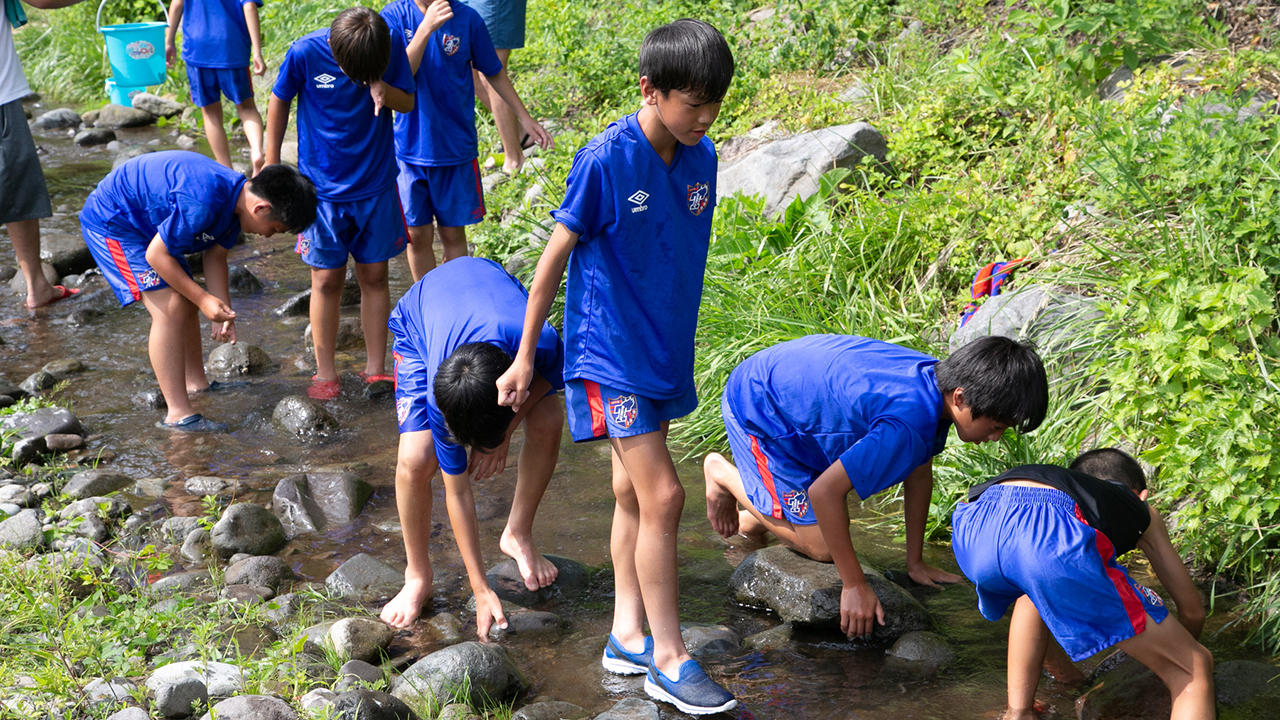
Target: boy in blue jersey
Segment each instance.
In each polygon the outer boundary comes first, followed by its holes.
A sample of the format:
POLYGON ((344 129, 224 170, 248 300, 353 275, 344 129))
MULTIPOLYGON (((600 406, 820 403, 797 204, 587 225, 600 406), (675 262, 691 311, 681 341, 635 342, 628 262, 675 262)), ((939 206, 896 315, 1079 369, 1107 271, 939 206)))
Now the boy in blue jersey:
POLYGON ((467 253, 465 226, 481 222, 485 213, 479 168, 472 67, 487 76, 498 93, 514 109, 522 127, 544 149, 552 146, 551 136, 533 120, 516 94, 478 13, 466 5, 448 0, 396 0, 381 11, 393 34, 404 36, 409 64, 415 76, 416 98, 414 112, 396 115, 394 127, 398 186, 410 237, 408 260, 415 281, 435 266, 432 224, 438 229, 445 262, 467 253))
POLYGON ((903 482, 908 575, 918 583, 957 582, 962 578, 925 564, 922 557, 924 529, 933 489, 932 457, 941 452, 953 424, 961 441, 976 443, 998 440, 1010 426, 1026 433, 1041 424, 1047 408, 1047 379, 1040 359, 1031 348, 1004 337, 988 336, 966 345, 944 361, 888 342, 854 336, 817 334, 778 344, 746 358, 729 376, 720 407, 736 466, 715 452, 704 461, 708 519, 723 538, 740 532, 759 541, 769 531, 791 548, 816 560, 834 562, 842 580, 840 627, 850 637, 870 634, 874 622, 884 623, 883 610, 862 571, 848 533, 847 494, 853 490, 861 500, 903 482))
POLYGON ((471 479, 483 480, 505 469, 511 434, 523 422, 525 430, 511 512, 498 546, 516 562, 526 586, 533 591, 552 583, 558 569, 538 551, 531 536, 534 515, 557 462, 564 415, 554 391, 562 387, 563 352, 558 334, 545 323, 535 341, 533 398, 516 412, 497 403, 496 378, 509 367, 520 339, 527 295, 522 285, 492 260, 465 257, 431 271, 403 295, 390 317, 396 373, 396 407, 400 433, 396 478, 396 500, 406 551, 405 587, 381 611, 382 620, 395 627, 406 628, 416 620, 431 593, 432 570, 428 555, 432 499, 431 480, 438 466, 443 475, 449 520, 476 599, 477 634, 484 641, 494 623, 503 628, 506 623, 500 600, 489 586, 481 554, 471 479))
POLYGON ((167 63, 172 66, 176 56, 175 37, 180 23, 183 37, 182 57, 186 66, 192 102, 201 109, 205 133, 215 160, 231 168, 231 158, 223 122, 221 98, 224 94, 235 105, 251 152, 252 173, 256 173, 264 164, 262 119, 255 102, 250 71, 259 76, 265 75, 266 67, 262 54, 258 10, 263 0, 172 0, 165 39, 167 63))
POLYGON ((969 490, 967 503, 958 504, 953 514, 953 546, 959 566, 977 587, 980 611, 988 620, 997 621, 1012 604, 1014 608, 1009 628, 1007 720, 1035 720, 1034 697, 1042 666, 1060 677, 1076 661, 1115 646, 1151 669, 1167 685, 1172 699, 1171 719, 1208 720, 1215 716, 1212 656, 1197 640, 1205 618, 1203 603, 1171 541, 1160 515, 1145 503, 1145 477, 1137 461, 1122 451, 1107 447, 1082 454, 1066 469, 1051 465, 1022 465, 969 490), (1141 549, 1164 587, 1173 595, 1181 622, 1165 622, 1169 612, 1158 594, 1134 582, 1116 558, 1135 548, 1141 549))
POLYGON ((558 222, 535 270, 520 349, 509 371, 497 383, 502 404, 519 409, 530 394, 535 340, 569 263, 564 315, 566 400, 570 429, 575 442, 608 437, 612 449, 615 504, 611 544, 615 583, 615 614, 601 663, 612 673, 645 674, 645 692, 688 713, 714 713, 735 707, 736 699, 707 676, 683 645, 679 623, 675 538, 685 495, 665 443, 669 420, 688 414, 698 403, 693 380, 694 335, 715 203, 716 155, 706 132, 717 115, 733 74, 733 57, 721 33, 704 22, 684 18, 649 32, 640 49, 641 110, 612 124, 577 153, 569 176, 564 204, 552 214, 558 222), (653 637, 643 632, 646 619, 653 637))
POLYGON ((332 400, 340 393, 335 357, 341 295, 349 256, 354 258, 361 299, 360 317, 366 348, 366 365, 360 376, 369 384, 393 380, 385 371, 387 326, 390 304, 386 261, 402 252, 408 239, 396 189, 391 111, 410 112, 414 108, 413 84, 401 37, 390 32, 383 18, 369 8, 357 7, 342 11, 329 27, 306 35, 291 44, 277 78, 268 110, 267 161, 278 162, 293 97, 298 97, 299 165, 315 181, 319 200, 316 223, 298 238, 296 251, 311 268, 312 291, 310 313, 316 370, 306 394, 316 400, 332 400))
POLYGON ((212 321, 212 338, 235 343, 235 313, 229 305, 227 255, 242 231, 268 236, 284 231, 299 232, 315 219, 316 197, 311 181, 290 166, 269 165, 251 180, 195 152, 171 151, 145 154, 129 160, 108 174, 88 197, 80 216, 83 239, 122 306, 142 300, 152 319, 148 347, 151 363, 168 409, 160 427, 184 431, 219 431, 226 426, 206 419, 193 411, 189 394, 210 389, 204 371, 198 311, 212 321), (208 291, 194 281, 184 255, 203 251, 203 269, 208 291))

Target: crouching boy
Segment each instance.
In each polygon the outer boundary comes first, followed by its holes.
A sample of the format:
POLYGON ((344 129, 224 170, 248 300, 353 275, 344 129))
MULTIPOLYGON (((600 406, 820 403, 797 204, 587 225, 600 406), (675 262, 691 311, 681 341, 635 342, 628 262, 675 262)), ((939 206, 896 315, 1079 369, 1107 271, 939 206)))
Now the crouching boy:
POLYGON ((400 435, 395 484, 397 508, 402 527, 407 563, 404 589, 382 609, 381 618, 394 627, 407 627, 416 620, 431 592, 432 570, 428 555, 432 504, 431 479, 438 467, 443 473, 448 517, 476 599, 477 633, 484 640, 493 624, 506 627, 501 602, 488 584, 481 554, 471 479, 481 480, 504 470, 512 432, 523 422, 526 428, 509 519, 498 546, 515 560, 527 588, 534 591, 552 583, 558 569, 538 552, 532 538, 532 521, 558 459, 564 413, 554 391, 562 387, 563 352, 558 334, 547 323, 542 325, 533 355, 535 371, 531 399, 516 412, 498 404, 497 378, 508 369, 521 339, 527 295, 522 285, 492 260, 465 257, 433 269, 405 293, 390 316, 396 377, 396 406, 400 435))
POLYGON ((1083 454, 1067 469, 1051 465, 1023 465, 969 490, 969 501, 955 508, 953 547, 962 572, 977 585, 980 612, 989 620, 997 620, 1014 604, 1009 633, 1007 720, 1030 720, 1037 717, 1032 706, 1041 668, 1080 660, 1114 645, 1151 669, 1168 687, 1172 700, 1171 719, 1202 720, 1215 717, 1212 660, 1208 650, 1195 641, 1203 625, 1204 608, 1158 513, 1144 502, 1145 486, 1142 469, 1134 459, 1117 449, 1100 449, 1083 454), (1177 606, 1182 623, 1165 621, 1169 613, 1158 594, 1134 582, 1115 558, 1135 548, 1141 549, 1177 606))
POLYGON ((314 222, 317 196, 310 180, 285 164, 267 166, 251 180, 195 152, 169 151, 145 154, 129 160, 108 174, 88 197, 80 216, 84 241, 122 306, 142 300, 152 319, 148 345, 150 360, 167 406, 167 416, 157 425, 179 431, 221 431, 227 428, 194 412, 189 394, 210 389, 205 375, 197 310, 213 322, 211 336, 218 341, 235 342, 235 314, 229 304, 227 255, 242 231, 267 236, 283 232, 298 233, 314 222), (208 291, 193 280, 184 255, 203 251, 203 268, 208 291))

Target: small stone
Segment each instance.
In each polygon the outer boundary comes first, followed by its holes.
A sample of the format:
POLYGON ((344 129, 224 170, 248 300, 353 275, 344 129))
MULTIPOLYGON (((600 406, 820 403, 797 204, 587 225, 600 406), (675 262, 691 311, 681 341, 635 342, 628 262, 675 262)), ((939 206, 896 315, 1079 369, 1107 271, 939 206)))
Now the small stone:
POLYGON ((235 481, 212 476, 194 476, 184 481, 184 488, 188 494, 199 496, 215 496, 235 485, 235 481))
POLYGON ((51 434, 43 437, 48 451, 61 452, 77 449, 84 446, 84 438, 79 435, 71 434, 51 434))
POLYGON ((392 630, 385 624, 378 620, 363 618, 344 618, 334 623, 327 633, 326 641, 341 658, 369 661, 374 660, 388 645, 392 637, 392 630))
POLYGON ((108 144, 116 139, 116 135, 113 130, 102 128, 90 128, 79 132, 74 137, 73 142, 77 145, 83 147, 88 147, 108 144))

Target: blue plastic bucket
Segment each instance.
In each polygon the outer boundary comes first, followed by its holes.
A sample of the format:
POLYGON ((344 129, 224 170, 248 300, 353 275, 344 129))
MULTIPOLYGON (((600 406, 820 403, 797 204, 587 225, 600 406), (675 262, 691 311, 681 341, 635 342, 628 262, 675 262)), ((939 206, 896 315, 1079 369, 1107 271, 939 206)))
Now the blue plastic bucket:
POLYGON ((108 96, 111 103, 128 107, 132 107, 133 96, 141 92, 145 92, 148 86, 140 86, 120 85, 113 79, 107 79, 105 83, 105 88, 108 96))
MULTIPOLYGON (((98 9, 98 29, 105 37, 107 53, 114 79, 119 86, 145 86, 162 84, 166 76, 166 64, 164 48, 164 40, 167 22, 145 22, 120 24, 104 26, 100 24, 101 14, 107 0, 103 0, 98 9)), ((167 20, 167 9, 160 3, 165 12, 167 20)))

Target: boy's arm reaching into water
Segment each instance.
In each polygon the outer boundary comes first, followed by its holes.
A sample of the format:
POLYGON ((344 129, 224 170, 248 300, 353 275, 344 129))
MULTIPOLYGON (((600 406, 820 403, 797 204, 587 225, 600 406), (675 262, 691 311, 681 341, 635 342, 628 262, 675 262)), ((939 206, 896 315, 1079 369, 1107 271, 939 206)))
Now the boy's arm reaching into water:
POLYGON ((233 322, 236 316, 227 303, 204 289, 189 276, 174 256, 170 252, 158 233, 150 243, 145 254, 146 261, 169 286, 191 302, 209 319, 215 322, 226 323, 233 322))
MULTIPOLYGON (((228 250, 220 245, 214 245, 203 252, 203 266, 208 292, 230 307, 229 286, 228 250)), ((220 323, 215 321, 211 328, 211 337, 216 340, 231 343, 236 343, 236 331, 233 319, 220 323)))
POLYGON ((558 291, 568 258, 578 240, 579 236, 558 222, 538 262, 529 295, 520 345, 510 368, 496 380, 499 405, 510 406, 517 412, 530 396, 529 388, 534 376, 533 361, 538 338, 552 303, 558 291))
POLYGON ((1157 511, 1149 505, 1150 524, 1139 540, 1138 545, 1148 559, 1160 582, 1173 598, 1181 623, 1195 639, 1200 636, 1205 620, 1205 610, 1201 599, 1179 555, 1173 547, 1163 520, 1157 511))
POLYGON ((909 578, 922 585, 935 586, 939 583, 958 583, 964 578, 927 564, 922 559, 924 533, 934 485, 934 479, 931 459, 912 471, 903 483, 904 515, 906 538, 907 567, 909 578))
POLYGON ((883 608, 863 573, 849 535, 849 520, 846 499, 851 489, 851 483, 842 463, 838 459, 815 480, 809 489, 810 502, 821 534, 842 581, 840 608, 840 628, 849 637, 868 635, 874 630, 873 619, 881 625, 885 622, 883 608))

